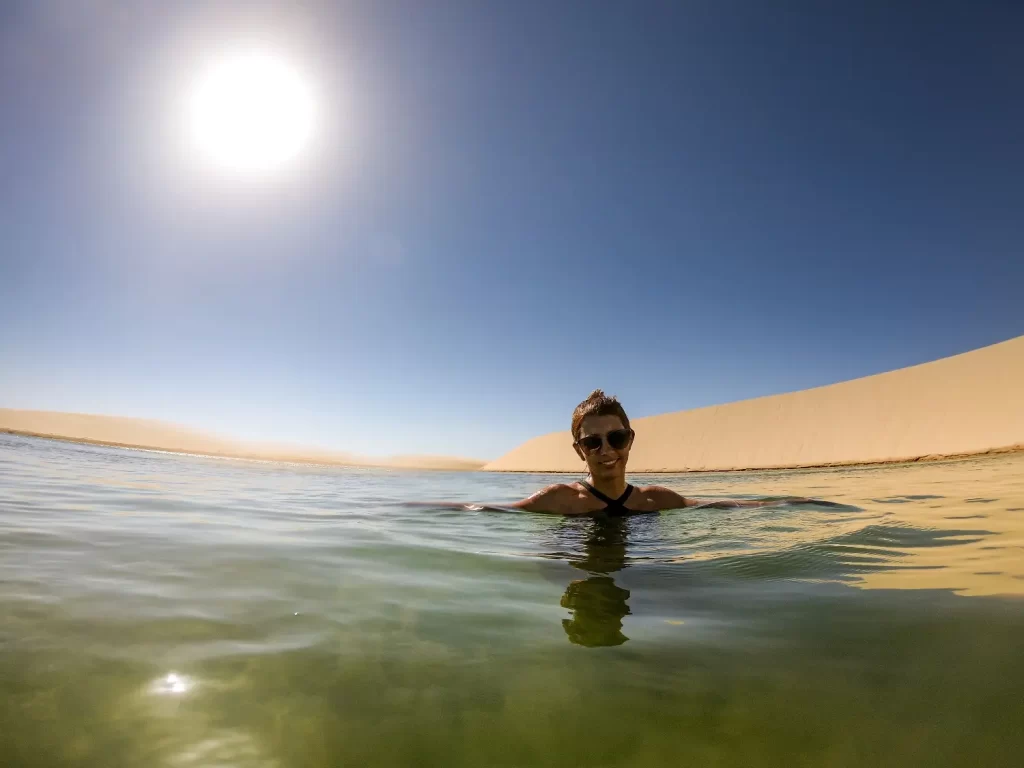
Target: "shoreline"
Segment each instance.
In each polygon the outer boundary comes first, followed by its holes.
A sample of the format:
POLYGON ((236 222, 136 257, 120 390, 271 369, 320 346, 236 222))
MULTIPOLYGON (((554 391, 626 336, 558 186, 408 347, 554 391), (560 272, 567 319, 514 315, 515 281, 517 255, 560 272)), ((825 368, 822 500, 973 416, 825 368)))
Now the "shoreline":
POLYGON ((298 456, 275 456, 270 454, 250 453, 236 453, 179 449, 142 444, 111 441, 30 431, 4 427, 0 427, 0 435, 7 434, 16 436, 59 441, 69 443, 135 450, 140 450, 196 457, 226 459, 271 463, 353 468, 445 472, 479 472, 485 462, 480 462, 481 467, 475 468, 435 466, 380 462, 351 462, 333 461, 328 458, 318 458, 298 456))
MULTIPOLYGON (((803 464, 781 465, 735 468, 667 469, 645 469, 628 471, 632 475, 665 474, 720 474, 754 472, 765 472, 863 467, 868 468, 910 464, 953 462, 988 457, 1024 453, 1024 443, 973 452, 948 454, 931 454, 913 457, 860 461, 845 461, 817 464, 803 464)), ((492 472, 506 474, 537 474, 554 475, 579 474, 582 470, 582 461, 580 470, 537 470, 515 469, 488 469, 484 468, 474 471, 492 472)))
MULTIPOLYGON (((346 463, 324 459, 297 457, 276 457, 258 454, 188 451, 163 447, 66 436, 0 427, 0 433, 26 437, 87 445, 159 452, 180 455, 273 463, 352 468, 445 472, 492 472, 504 474, 535 474, 556 475, 573 474, 572 470, 536 470, 469 468, 454 468, 377 463, 346 463)), ((631 474, 714 474, 752 472, 762 472, 862 467, 869 468, 904 464, 950 462, 1018 453, 1024 453, 1024 444, 1019 443, 970 453, 936 454, 869 461, 847 461, 818 464, 803 464, 707 469, 679 469, 669 468, 637 470, 631 474)))

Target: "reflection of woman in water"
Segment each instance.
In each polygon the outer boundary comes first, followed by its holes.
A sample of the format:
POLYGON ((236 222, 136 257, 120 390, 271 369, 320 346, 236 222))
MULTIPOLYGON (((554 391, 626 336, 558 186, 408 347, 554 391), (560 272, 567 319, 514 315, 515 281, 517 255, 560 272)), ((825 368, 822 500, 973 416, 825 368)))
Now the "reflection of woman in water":
POLYGON ((554 484, 510 506, 528 511, 575 515, 589 515, 600 513, 609 516, 623 516, 698 506, 730 507, 755 507, 784 502, 806 502, 811 500, 791 497, 779 500, 747 501, 726 500, 709 503, 683 496, 673 490, 660 486, 634 487, 626 482, 626 466, 635 435, 623 408, 617 399, 607 396, 600 390, 594 390, 574 411, 571 427, 574 450, 587 467, 590 476, 585 480, 569 484, 554 484))
POLYGON ((588 578, 576 580, 569 584, 560 602, 561 606, 572 611, 572 618, 562 619, 562 625, 570 641, 576 644, 591 647, 620 645, 628 639, 622 632, 622 619, 631 612, 627 604, 630 592, 616 584, 610 574, 625 568, 628 520, 600 517, 591 522, 584 546, 584 558, 569 560, 571 565, 590 574, 588 578))

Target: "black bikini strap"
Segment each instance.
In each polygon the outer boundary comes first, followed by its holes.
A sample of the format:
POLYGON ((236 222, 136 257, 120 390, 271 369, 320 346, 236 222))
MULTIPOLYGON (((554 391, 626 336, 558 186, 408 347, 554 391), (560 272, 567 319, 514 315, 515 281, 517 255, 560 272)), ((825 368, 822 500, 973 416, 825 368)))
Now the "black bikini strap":
POLYGON ((624 507, 626 501, 634 490, 634 488, 631 484, 627 484, 627 487, 624 492, 619 498, 616 503, 624 507))
POLYGON ((581 480, 580 483, 593 495, 600 500, 605 502, 609 506, 623 506, 625 502, 632 492, 634 488, 631 484, 627 484, 626 488, 622 495, 617 499, 613 499, 598 490, 586 480, 581 480))

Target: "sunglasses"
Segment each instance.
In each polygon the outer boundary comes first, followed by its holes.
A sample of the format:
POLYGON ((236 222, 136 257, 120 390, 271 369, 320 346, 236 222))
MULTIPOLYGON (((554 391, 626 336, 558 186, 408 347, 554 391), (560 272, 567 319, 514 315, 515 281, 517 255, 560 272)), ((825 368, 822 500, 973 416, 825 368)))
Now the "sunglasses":
POLYGON ((589 435, 579 438, 575 443, 589 453, 599 451, 605 439, 607 439, 608 445, 614 450, 620 450, 626 446, 633 437, 634 433, 632 429, 621 428, 609 432, 605 435, 589 435))

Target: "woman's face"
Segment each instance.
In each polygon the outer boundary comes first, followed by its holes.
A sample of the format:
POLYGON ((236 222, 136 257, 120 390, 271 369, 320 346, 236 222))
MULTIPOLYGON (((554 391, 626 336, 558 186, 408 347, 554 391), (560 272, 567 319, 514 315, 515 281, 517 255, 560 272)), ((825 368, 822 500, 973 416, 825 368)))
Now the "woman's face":
POLYGON ((575 448, 576 452, 587 464, 593 478, 612 478, 625 473, 626 464, 628 460, 632 439, 627 442, 623 448, 616 450, 611 447, 607 438, 608 433, 617 430, 626 429, 619 416, 605 415, 603 416, 588 416, 582 422, 575 448), (578 442, 587 436, 602 436, 601 447, 588 452, 578 442))

